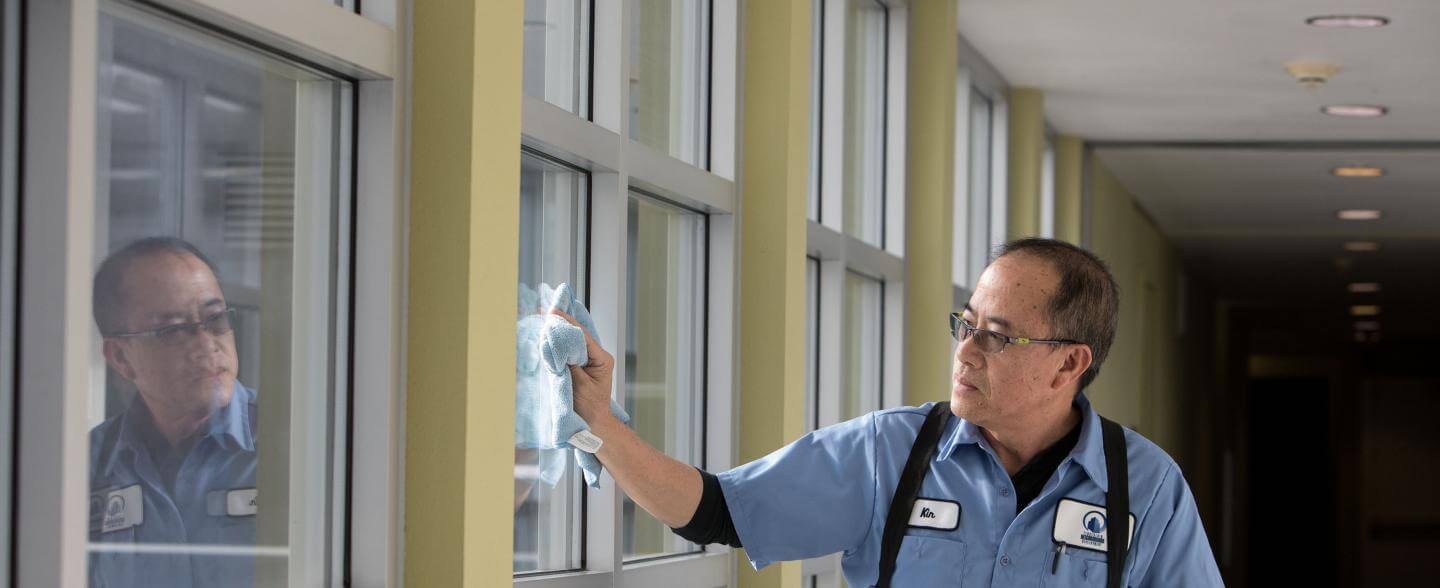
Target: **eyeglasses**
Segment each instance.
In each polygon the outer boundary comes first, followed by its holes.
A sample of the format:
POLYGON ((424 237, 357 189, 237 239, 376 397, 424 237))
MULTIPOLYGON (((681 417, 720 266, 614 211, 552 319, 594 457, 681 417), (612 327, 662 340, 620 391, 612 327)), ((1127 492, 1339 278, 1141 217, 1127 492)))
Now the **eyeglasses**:
POLYGON ((961 342, 972 337, 982 352, 990 354, 997 354, 1002 353, 1007 345, 1050 344, 1048 345, 1084 344, 1078 341, 1059 339, 1055 340, 1035 339, 1020 337, 1011 337, 992 331, 978 328, 971 325, 962 318, 960 313, 950 313, 950 327, 952 336, 957 342, 961 342))
POLYGON ((110 338, 135 338, 148 337, 168 346, 174 346, 187 341, 198 334, 201 329, 213 336, 219 336, 232 332, 236 313, 236 308, 227 308, 222 311, 208 316, 197 322, 182 323, 169 325, 155 329, 142 331, 105 334, 110 338))

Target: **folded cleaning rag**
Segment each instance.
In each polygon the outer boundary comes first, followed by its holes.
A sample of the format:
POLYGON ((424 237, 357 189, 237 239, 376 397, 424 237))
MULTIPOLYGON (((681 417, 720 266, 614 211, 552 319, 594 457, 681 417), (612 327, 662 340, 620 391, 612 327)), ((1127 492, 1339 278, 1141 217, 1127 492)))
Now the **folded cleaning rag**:
MULTIPOLYGON (((593 454, 594 448, 587 423, 574 411, 572 381, 569 366, 589 363, 583 331, 548 311, 557 309, 575 318, 598 344, 599 340, 593 321, 585 307, 575 299, 566 282, 553 289, 542 282, 537 291, 520 284, 517 332, 516 447, 540 449, 539 479, 553 488, 564 474, 567 453, 572 451, 589 487, 597 487, 601 464, 593 454)), ((610 411, 623 422, 629 423, 629 415, 611 398, 610 411)))

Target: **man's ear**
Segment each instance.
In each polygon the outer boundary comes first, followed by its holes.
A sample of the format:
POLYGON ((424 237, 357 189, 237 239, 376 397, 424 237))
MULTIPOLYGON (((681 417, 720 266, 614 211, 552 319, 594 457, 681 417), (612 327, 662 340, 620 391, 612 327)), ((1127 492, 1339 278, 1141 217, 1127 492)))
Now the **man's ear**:
POLYGON ((1063 361, 1052 382, 1052 389, 1058 390, 1067 388, 1078 381, 1092 364, 1093 358, 1092 351, 1088 345, 1067 345, 1063 361))
POLYGON ((108 365, 125 379, 133 382, 137 373, 129 358, 124 345, 114 339, 105 338, 101 349, 108 365))

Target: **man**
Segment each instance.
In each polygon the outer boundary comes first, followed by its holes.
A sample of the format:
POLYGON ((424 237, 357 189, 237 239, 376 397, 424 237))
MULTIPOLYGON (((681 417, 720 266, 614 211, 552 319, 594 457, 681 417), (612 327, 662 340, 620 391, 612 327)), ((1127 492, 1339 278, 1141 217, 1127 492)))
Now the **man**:
MULTIPOLYGON (((1107 511, 1108 473, 1100 420, 1081 391, 1095 378, 1115 336, 1119 288, 1101 260, 1083 249, 1054 240, 1028 239, 1005 244, 983 274, 963 314, 950 318, 956 340, 949 411, 955 415, 941 429, 910 513, 889 580, 894 586, 1106 585, 1109 562, 1105 532, 1123 519, 1107 511)), ((844 551, 843 569, 850 586, 874 586, 879 580, 886 525, 900 476, 931 406, 884 410, 814 432, 766 457, 715 476, 680 463, 651 448, 607 413, 614 358, 592 343, 589 366, 573 368, 577 409, 603 443, 597 454, 620 486, 642 507, 690 540, 743 546, 754 567, 844 551)), ((1132 537, 1123 569, 1127 586, 1210 586, 1222 584, 1192 497, 1177 465, 1162 450, 1133 431, 1124 430, 1132 537)))
POLYGON ((133 384, 137 393, 127 407, 91 431, 90 586, 252 586, 253 557, 234 547, 255 545, 256 393, 237 382, 238 361, 233 330, 235 310, 227 305, 212 263, 190 243, 174 238, 146 238, 107 257, 95 276, 93 315, 103 339, 103 354, 112 372, 133 384))

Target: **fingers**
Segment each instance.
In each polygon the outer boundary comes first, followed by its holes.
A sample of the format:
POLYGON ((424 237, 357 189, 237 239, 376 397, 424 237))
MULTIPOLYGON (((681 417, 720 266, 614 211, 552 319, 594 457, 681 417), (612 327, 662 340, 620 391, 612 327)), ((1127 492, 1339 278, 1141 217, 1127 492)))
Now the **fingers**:
POLYGON ((549 313, 559 316, 574 326, 580 328, 585 339, 589 361, 589 365, 603 364, 608 363, 610 356, 592 337, 590 333, 571 316, 557 309, 550 309, 549 313))

